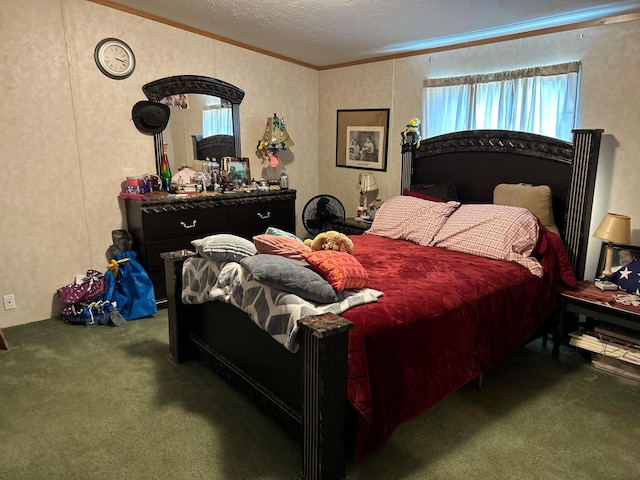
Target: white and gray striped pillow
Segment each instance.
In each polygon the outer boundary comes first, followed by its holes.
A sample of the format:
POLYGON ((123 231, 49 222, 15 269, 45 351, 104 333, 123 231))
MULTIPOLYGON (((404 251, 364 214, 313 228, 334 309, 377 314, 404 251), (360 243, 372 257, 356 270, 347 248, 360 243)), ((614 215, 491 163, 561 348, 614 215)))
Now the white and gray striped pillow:
POLYGON ((244 258, 255 255, 257 250, 253 242, 233 234, 216 234, 199 239, 194 240, 191 242, 201 256, 209 260, 220 263, 227 262, 239 262, 244 258))

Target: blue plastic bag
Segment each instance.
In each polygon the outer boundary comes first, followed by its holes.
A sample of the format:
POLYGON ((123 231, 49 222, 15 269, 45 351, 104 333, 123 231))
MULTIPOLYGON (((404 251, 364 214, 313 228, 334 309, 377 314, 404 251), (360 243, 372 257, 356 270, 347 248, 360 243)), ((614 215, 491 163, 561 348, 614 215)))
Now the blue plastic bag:
POLYGON ((147 273, 136 259, 137 253, 133 251, 126 251, 115 254, 104 276, 107 283, 106 290, 103 299, 111 302, 115 301, 119 312, 127 320, 132 320, 153 315, 157 310, 153 285, 147 273))

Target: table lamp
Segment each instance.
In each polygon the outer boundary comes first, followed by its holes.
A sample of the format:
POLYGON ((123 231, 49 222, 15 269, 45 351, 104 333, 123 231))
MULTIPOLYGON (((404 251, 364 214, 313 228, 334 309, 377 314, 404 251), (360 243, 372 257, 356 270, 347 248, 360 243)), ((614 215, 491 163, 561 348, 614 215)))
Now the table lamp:
POLYGON ((275 169, 280 163, 278 153, 280 150, 285 151, 294 144, 286 129, 286 125, 283 118, 274 113, 272 117, 268 117, 264 133, 260 140, 258 141, 257 150, 262 159, 263 167, 273 170, 275 176, 275 169))
POLYGON ((358 190, 361 196, 360 203, 363 207, 363 211, 366 213, 368 211, 367 198, 366 193, 379 189, 378 188, 376 181, 372 173, 368 172, 359 174, 358 183, 358 190))
POLYGON ((599 282, 598 288, 605 290, 611 289, 612 290, 617 289, 617 285, 609 281, 612 274, 612 265, 614 248, 613 243, 626 244, 630 244, 630 217, 614 213, 607 213, 596 230, 593 236, 602 240, 606 243, 605 265, 602 274, 605 278, 605 281, 599 282))

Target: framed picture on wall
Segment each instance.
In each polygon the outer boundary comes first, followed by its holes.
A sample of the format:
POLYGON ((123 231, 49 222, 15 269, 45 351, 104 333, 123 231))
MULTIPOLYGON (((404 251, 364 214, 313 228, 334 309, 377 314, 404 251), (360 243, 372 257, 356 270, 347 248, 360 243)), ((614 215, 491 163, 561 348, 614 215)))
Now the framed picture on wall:
POLYGON ((388 134, 389 124, 389 109, 367 109, 363 110, 337 110, 336 165, 340 167, 382 171, 386 171, 387 165, 388 134))

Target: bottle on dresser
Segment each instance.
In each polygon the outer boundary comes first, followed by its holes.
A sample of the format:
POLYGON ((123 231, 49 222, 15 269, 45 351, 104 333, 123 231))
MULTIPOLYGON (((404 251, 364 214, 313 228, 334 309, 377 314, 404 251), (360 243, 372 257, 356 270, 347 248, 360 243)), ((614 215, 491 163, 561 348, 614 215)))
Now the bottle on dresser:
POLYGON ((163 191, 169 192, 171 184, 172 178, 171 170, 169 165, 168 158, 168 152, 167 154, 168 147, 168 143, 163 143, 163 151, 161 160, 160 173, 162 188, 163 191))
POLYGON ((289 188, 289 178, 287 173, 283 170, 280 176, 280 189, 285 190, 289 188))

